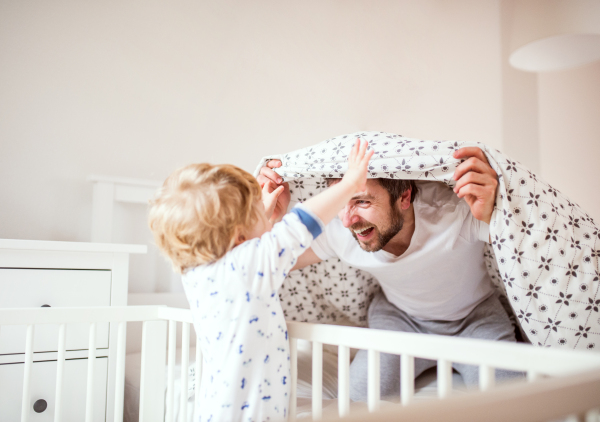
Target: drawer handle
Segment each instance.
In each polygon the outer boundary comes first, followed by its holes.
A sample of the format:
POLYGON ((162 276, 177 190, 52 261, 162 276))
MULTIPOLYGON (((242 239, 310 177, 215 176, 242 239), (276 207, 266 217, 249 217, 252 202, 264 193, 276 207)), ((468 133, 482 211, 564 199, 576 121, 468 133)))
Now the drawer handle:
POLYGON ((46 304, 45 304, 40 307, 52 307, 50 305, 46 304))
POLYGON ((41 413, 45 411, 47 408, 47 403, 45 400, 41 399, 35 402, 33 406, 33 410, 37 413, 41 413))

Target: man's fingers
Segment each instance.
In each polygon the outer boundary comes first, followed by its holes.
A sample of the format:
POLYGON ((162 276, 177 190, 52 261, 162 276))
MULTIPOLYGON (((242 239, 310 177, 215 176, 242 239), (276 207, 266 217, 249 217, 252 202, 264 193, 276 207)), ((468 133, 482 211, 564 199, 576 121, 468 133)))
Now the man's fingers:
POLYGON ((488 174, 492 175, 496 178, 496 174, 492 168, 486 163, 475 157, 471 157, 459 165, 456 169, 454 175, 454 180, 459 180, 465 174, 470 171, 484 174, 488 174))
POLYGON ((466 174, 457 181, 453 191, 457 192, 464 186, 470 183, 480 185, 484 185, 491 182, 488 175, 484 175, 480 173, 474 172, 469 172, 466 174))
MULTIPOLYGON (((271 169, 267 167, 262 167, 260 171, 260 173, 259 178, 262 174, 262 176, 276 184, 280 184, 283 180, 280 175, 275 172, 271 169)), ((261 179, 257 178, 260 184, 263 184, 267 181, 261 181, 261 179)))
POLYGON ((474 184, 468 184, 464 186, 459 190, 458 189, 457 195, 460 199, 468 195, 471 195, 477 198, 482 198, 486 193, 485 189, 483 186, 474 184))
POLYGON ((471 157, 475 157, 488 164, 489 163, 485 155, 481 149, 477 147, 465 147, 455 151, 453 154, 453 158, 461 159, 471 157))
POLYGON ((276 159, 271 159, 273 160, 269 160, 266 164, 267 167, 272 168, 276 168, 281 166, 282 164, 280 160, 276 159))

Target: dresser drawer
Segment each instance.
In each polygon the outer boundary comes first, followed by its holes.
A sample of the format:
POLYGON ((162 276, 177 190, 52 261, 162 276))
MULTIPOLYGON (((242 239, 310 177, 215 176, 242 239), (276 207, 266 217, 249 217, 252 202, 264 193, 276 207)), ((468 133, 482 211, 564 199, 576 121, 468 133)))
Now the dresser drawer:
MULTIPOLYGON (((111 271, 81 270, 26 269, 0 269, 0 308, 40 307, 44 305, 57 307, 109 306, 111 294, 111 271)), ((0 331, 0 354, 25 353, 26 326, 3 326, 0 331)), ((34 347, 35 352, 57 351, 58 339, 58 325, 38 325, 35 330, 34 347)), ((79 324, 67 324, 66 343, 66 350, 72 350, 87 349, 89 340, 89 323, 79 324)), ((97 324, 97 332, 96 343, 97 348, 108 348, 109 323, 97 324)))
MULTIPOLYGON (((54 421, 57 361, 53 361, 33 362, 30 385, 30 399, 28 420, 32 422, 47 422, 54 421), (38 406, 43 404, 42 400, 46 402, 46 409, 40 413, 34 411, 34 404, 39 401, 38 406)), ((85 412, 87 388, 87 359, 65 360, 63 380, 62 421, 69 422, 80 422, 85 420, 85 412)), ((21 411, 24 364, 6 364, 0 366, 0 421, 21 421, 21 411)), ((97 358, 95 364, 93 421, 105 421, 106 395, 106 385, 108 369, 107 358, 97 358)))

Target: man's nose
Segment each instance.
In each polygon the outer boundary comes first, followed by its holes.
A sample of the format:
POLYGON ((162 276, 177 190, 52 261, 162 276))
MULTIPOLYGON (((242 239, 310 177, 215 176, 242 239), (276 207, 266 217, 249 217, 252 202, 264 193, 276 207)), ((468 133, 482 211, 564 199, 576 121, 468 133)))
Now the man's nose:
POLYGON ((361 218, 355 214, 353 209, 354 208, 348 205, 342 209, 339 213, 338 216, 342 222, 345 228, 346 227, 347 228, 358 222, 361 218))

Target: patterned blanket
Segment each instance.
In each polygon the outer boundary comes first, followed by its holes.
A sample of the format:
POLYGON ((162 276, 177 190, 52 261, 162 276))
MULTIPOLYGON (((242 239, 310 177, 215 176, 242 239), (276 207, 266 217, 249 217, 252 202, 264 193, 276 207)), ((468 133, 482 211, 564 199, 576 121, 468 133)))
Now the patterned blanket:
MULTIPOLYGON (((312 146, 285 154, 264 157, 257 167, 256 174, 268 159, 281 159, 282 167, 276 170, 290 185, 292 196, 291 206, 316 194, 326 187, 325 178, 341 177, 347 168, 347 154, 357 137, 367 140, 375 151, 369 169, 369 177, 411 179, 419 181, 436 181, 454 186, 453 174, 460 161, 452 157, 453 151, 466 146, 477 146, 484 152, 500 180, 490 228, 492 244, 487 246, 484 256, 492 281, 507 297, 524 333, 534 345, 596 350, 600 349, 600 304, 599 285, 600 231, 590 216, 564 195, 519 163, 480 143, 449 141, 424 141, 382 132, 361 132, 336 137, 312 146)), ((288 319, 309 322, 338 323, 345 321, 365 326, 368 305, 379 287, 376 280, 369 274, 346 265, 338 260, 331 259, 290 274, 280 291, 281 302, 288 319)))

